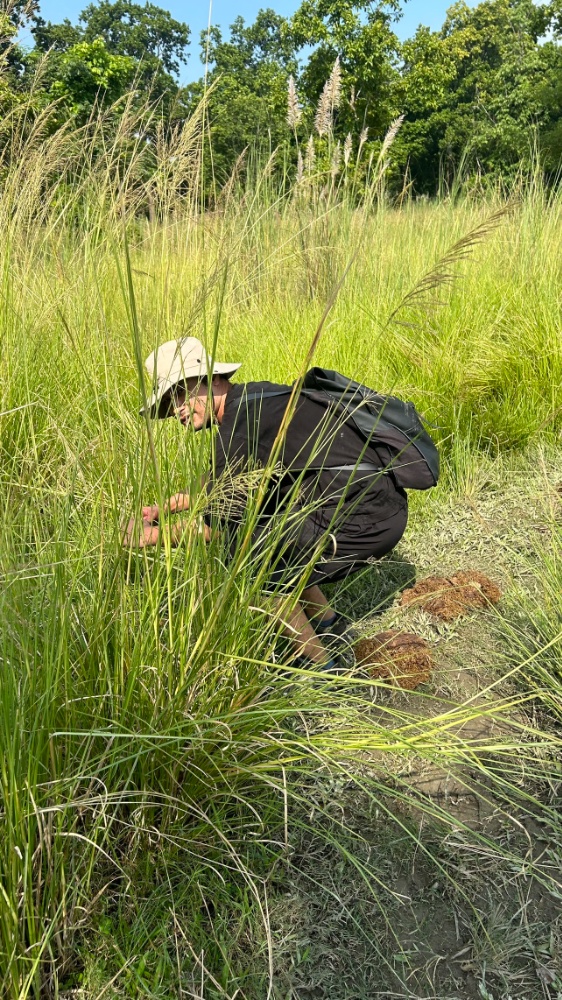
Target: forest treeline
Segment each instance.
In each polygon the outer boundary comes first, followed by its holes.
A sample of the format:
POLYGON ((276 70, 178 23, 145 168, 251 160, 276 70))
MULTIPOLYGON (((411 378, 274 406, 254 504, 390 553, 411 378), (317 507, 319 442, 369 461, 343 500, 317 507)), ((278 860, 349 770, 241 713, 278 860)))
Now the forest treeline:
POLYGON ((178 84, 182 64, 199 56, 189 26, 152 3, 139 4, 128 0, 105 0, 87 5, 76 22, 47 23, 37 2, 6 0, 0 18, 0 110, 5 123, 22 107, 27 118, 52 106, 47 128, 56 129, 72 120, 84 125, 98 106, 113 107, 117 118, 121 105, 144 107, 148 97, 158 112, 147 127, 146 142, 154 142, 154 121, 166 130, 189 118, 204 94, 208 93, 206 116, 212 141, 209 169, 216 184, 224 184, 242 154, 262 158, 277 149, 276 164, 297 176, 323 160, 334 176, 377 155, 388 129, 403 116, 393 147, 390 183, 395 190, 432 195, 449 188, 459 176, 476 178, 482 186, 539 163, 547 178, 556 178, 562 157, 562 0, 539 4, 529 0, 485 0, 471 8, 462 0, 451 5, 440 31, 420 26, 412 38, 401 42, 395 31, 405 3, 397 0, 304 0, 291 18, 282 17, 272 9, 261 9, 252 25, 237 17, 226 33, 214 26, 200 37, 201 78, 185 87, 178 84), (30 36, 34 44, 19 41, 30 36))

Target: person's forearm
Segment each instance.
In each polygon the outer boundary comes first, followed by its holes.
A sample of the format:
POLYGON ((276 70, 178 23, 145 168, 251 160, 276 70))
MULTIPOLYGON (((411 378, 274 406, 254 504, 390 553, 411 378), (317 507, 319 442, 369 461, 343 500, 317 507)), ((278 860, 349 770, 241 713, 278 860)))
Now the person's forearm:
POLYGON ((205 542, 209 542, 211 538, 211 532, 209 526, 204 522, 200 522, 198 526, 193 520, 188 520, 179 518, 170 524, 171 537, 171 544, 175 546, 179 545, 187 532, 193 532, 197 531, 203 534, 205 542))
POLYGON ((184 538, 187 533, 197 531, 203 534, 205 541, 209 542, 211 538, 210 528, 202 521, 198 526, 193 519, 178 518, 160 525, 155 525, 144 520, 140 526, 134 518, 130 520, 124 531, 123 540, 123 545, 135 547, 140 549, 157 545, 160 541, 164 541, 164 534, 168 533, 171 546, 177 547, 184 538))
POLYGON ((164 513, 169 514, 176 514, 188 510, 190 505, 190 495, 186 492, 180 492, 170 497, 166 504, 164 506, 164 513))
MULTIPOLYGON (((171 515, 189 510, 191 503, 190 494, 185 491, 181 491, 171 496, 164 504, 161 510, 157 504, 142 507, 142 514, 143 520, 148 524, 154 525, 158 524, 161 519, 162 515, 171 515)), ((201 488, 203 488, 207 480, 207 474, 201 478, 201 488)))

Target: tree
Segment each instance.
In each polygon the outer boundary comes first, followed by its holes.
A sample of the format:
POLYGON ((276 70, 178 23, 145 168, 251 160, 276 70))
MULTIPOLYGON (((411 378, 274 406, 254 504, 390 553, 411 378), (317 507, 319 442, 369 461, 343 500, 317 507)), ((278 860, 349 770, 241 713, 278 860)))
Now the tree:
POLYGON ((537 128, 544 119, 544 111, 537 88, 543 72, 543 63, 538 39, 545 13, 530 0, 486 0, 473 9, 460 0, 449 9, 443 28, 437 33, 421 27, 413 38, 402 46, 403 69, 398 89, 399 99, 407 115, 407 121, 396 143, 396 151, 404 165, 408 165, 417 190, 434 194, 442 177, 449 183, 462 163, 480 172, 509 174, 530 156, 537 128))
POLYGON ((418 192, 434 193, 464 171, 486 175, 511 174, 531 158, 538 141, 546 170, 555 175, 562 159, 562 0, 540 3, 529 0, 483 0, 474 8, 463 0, 453 3, 439 32, 420 27, 413 38, 400 45, 394 30, 404 0, 304 0, 289 20, 270 9, 261 9, 252 25, 237 16, 226 35, 216 27, 201 36, 202 59, 207 63, 206 77, 180 91, 175 75, 187 57, 190 29, 156 4, 119 0, 105 0, 87 5, 75 26, 67 19, 56 25, 39 16, 37 0, 13 0, 0 16, 1 107, 11 109, 31 91, 33 109, 57 97, 61 119, 71 114, 84 121, 96 103, 108 104, 127 94, 143 106, 147 96, 159 99, 164 129, 174 119, 186 117, 210 84, 208 109, 212 138, 213 177, 223 184, 246 146, 262 157, 279 147, 279 163, 297 162, 298 150, 315 127, 315 112, 329 74, 339 99, 331 102, 325 119, 330 122, 316 143, 317 167, 337 176, 343 144, 344 163, 352 162, 352 136, 367 128, 369 139, 378 143, 397 114, 407 114, 392 150, 397 185, 407 169, 418 192), (19 26, 31 17, 35 47, 26 53, 16 41, 19 26), (287 125, 287 88, 290 76, 296 80, 301 107, 293 88, 294 130, 287 125), (552 30, 553 40, 543 41, 546 30, 552 30), (41 63, 41 77, 35 79, 35 69, 41 63))
POLYGON ((188 25, 175 19, 165 10, 147 1, 143 6, 130 0, 102 0, 97 4, 91 4, 81 13, 79 21, 84 24, 84 39, 89 42, 99 37, 103 39, 110 53, 132 57, 140 63, 146 62, 153 68, 160 67, 169 74, 179 73, 179 63, 186 60, 190 34, 188 25))
POLYGON ((304 0, 290 22, 290 31, 297 51, 312 45, 313 50, 301 75, 300 87, 311 105, 316 105, 338 55, 342 72, 342 86, 347 99, 341 106, 338 117, 337 130, 342 137, 349 132, 368 126, 372 135, 382 135, 398 112, 393 94, 397 71, 398 38, 392 29, 392 23, 400 16, 401 0, 304 0))
MULTIPOLYGON (((215 27, 201 35, 201 58, 209 61, 208 82, 214 84, 209 101, 209 116, 212 133, 213 163, 215 175, 220 184, 225 181, 238 157, 247 146, 268 152, 286 141, 288 137, 286 118, 288 76, 297 72, 297 64, 286 20, 271 9, 260 10, 253 25, 249 25, 239 16, 231 26, 228 39, 224 39, 219 28, 215 27)), ((187 89, 188 102, 195 103, 203 96, 204 87, 201 81, 187 89)))
POLYGON ((538 16, 540 20, 540 34, 544 35, 550 28, 555 38, 559 39, 562 35, 562 0, 550 0, 550 2, 540 6, 538 16))
POLYGON ((187 25, 174 19, 167 11, 151 3, 139 4, 125 0, 103 0, 98 4, 90 4, 80 15, 78 27, 67 19, 60 24, 53 24, 35 16, 33 31, 37 52, 28 59, 28 70, 34 70, 39 53, 49 53, 46 76, 49 86, 63 74, 65 85, 70 83, 70 79, 82 81, 77 87, 85 94, 91 92, 96 75, 97 60, 101 60, 100 73, 109 86, 102 88, 106 96, 119 90, 115 75, 119 66, 123 68, 123 88, 130 83, 130 62, 120 62, 121 58, 134 61, 136 78, 144 94, 162 98, 168 110, 177 96, 178 85, 172 74, 179 71, 179 63, 187 58, 190 31, 187 25), (94 47, 90 49, 80 48, 81 44, 94 47))
POLYGON ((32 31, 37 49, 42 53, 46 53, 50 50, 57 52, 64 52, 83 40, 83 30, 66 19, 60 24, 54 24, 47 22, 40 16, 35 16, 32 31))
POLYGON ((212 28, 207 44, 207 31, 201 34, 202 59, 209 59, 214 73, 238 71, 243 72, 248 83, 248 75, 257 71, 266 63, 272 66, 276 65, 287 73, 296 71, 294 46, 287 20, 270 8, 260 10, 253 25, 246 25, 242 17, 238 16, 230 27, 230 37, 228 42, 223 41, 220 31, 216 28, 212 28))
POLYGON ((14 35, 23 27, 35 16, 39 8, 39 0, 6 0, 2 5, 2 15, 12 27, 14 35))
POLYGON ((2 88, 4 92, 14 89, 19 90, 19 81, 24 69, 24 55, 21 45, 16 42, 18 31, 28 23, 35 15, 38 8, 38 0, 11 0, 5 2, 0 9, 0 71, 3 75, 2 88))
POLYGON ((541 78, 537 85, 534 97, 543 110, 543 121, 539 136, 539 146, 543 165, 550 174, 559 175, 562 168, 562 48, 554 42, 547 42, 541 49, 541 57, 542 71, 541 78))
POLYGON ((135 79, 136 65, 135 60, 129 56, 117 55, 109 51, 103 39, 99 37, 90 42, 82 41, 70 48, 61 55, 57 63, 57 74, 50 87, 49 95, 51 99, 61 99, 67 114, 73 114, 79 121, 84 120, 90 115, 93 104, 104 102, 112 104, 126 93, 135 79))

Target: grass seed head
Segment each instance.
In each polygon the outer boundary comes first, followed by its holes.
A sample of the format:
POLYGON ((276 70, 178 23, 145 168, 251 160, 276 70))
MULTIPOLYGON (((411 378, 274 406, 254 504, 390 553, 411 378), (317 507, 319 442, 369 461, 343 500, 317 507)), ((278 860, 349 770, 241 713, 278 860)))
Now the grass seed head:
POLYGON ((314 167, 316 156, 315 148, 314 143, 314 139, 313 135, 310 135, 307 145, 306 149, 305 160, 305 170, 308 174, 312 173, 314 167))
POLYGON ((338 55, 335 61, 333 68, 327 83, 330 101, 332 109, 338 108, 341 102, 342 86, 342 77, 340 60, 338 55))
POLYGON ((315 127, 320 138, 327 134, 331 130, 332 122, 332 110, 329 95, 328 82, 326 82, 319 100, 315 117, 315 127))
POLYGON ((329 78, 324 85, 319 101, 315 117, 315 126, 316 130, 321 137, 331 132, 333 121, 333 111, 340 106, 342 89, 341 82, 341 67, 338 55, 335 62, 329 78))
POLYGON ((388 151, 393 143, 400 128, 404 120, 405 116, 402 114, 392 122, 383 140, 381 149, 380 158, 384 159, 388 151))
POLYGON ((367 140, 368 136, 368 127, 365 127, 361 132, 359 137, 358 156, 360 156, 362 150, 367 140))
POLYGON ((288 82, 288 99, 287 122, 290 128, 296 129, 302 119, 302 110, 299 104, 296 86, 293 76, 291 75, 288 82))

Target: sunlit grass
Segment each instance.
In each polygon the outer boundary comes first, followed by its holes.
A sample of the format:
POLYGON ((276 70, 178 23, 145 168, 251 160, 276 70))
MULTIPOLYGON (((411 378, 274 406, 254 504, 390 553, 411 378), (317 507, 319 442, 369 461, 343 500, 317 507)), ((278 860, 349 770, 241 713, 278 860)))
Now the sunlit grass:
MULTIPOLYGON (((520 787, 521 764, 555 774, 556 734, 520 724, 475 748, 458 727, 485 712, 479 704, 443 707, 428 692, 399 704, 382 696, 374 712, 366 684, 313 686, 301 673, 285 677, 272 598, 261 589, 259 566, 240 549, 234 564, 221 538, 205 548, 195 508, 184 546, 137 554, 122 550, 120 523, 141 504, 195 485, 208 460, 205 435, 192 439, 173 421, 147 426, 137 415, 142 401, 140 361, 160 342, 189 332, 227 357, 243 361, 241 378, 291 381, 300 374, 313 337, 346 267, 352 265, 325 321, 314 360, 413 400, 436 426, 445 459, 443 481, 433 497, 414 497, 413 517, 433 519, 443 496, 468 494, 483 465, 540 437, 554 439, 560 430, 560 201, 531 189, 469 260, 453 265, 458 282, 438 290, 441 304, 425 301, 388 318, 409 291, 462 236, 487 219, 499 205, 474 203, 352 207, 347 202, 232 189, 213 213, 197 206, 198 121, 161 146, 154 179, 142 181, 143 153, 134 137, 135 121, 125 116, 116 137, 102 120, 78 135, 15 123, 12 160, 7 154, 2 167, 0 350, 1 503, 0 540, 1 705, 0 724, 0 989, 14 998, 52 994, 75 975, 89 950, 105 940, 108 969, 136 995, 168 996, 191 974, 205 978, 210 996, 232 995, 244 980, 240 954, 212 937, 213 912, 258 914, 268 939, 268 873, 288 860, 291 829, 306 829, 307 788, 329 776, 356 782, 382 811, 415 797, 397 765, 421 759, 451 768, 470 762, 508 813, 516 801, 540 810, 536 789, 520 787)), ((486 712, 505 718, 536 696, 527 685, 498 697, 486 712)), ((376 860, 356 863, 360 878, 386 911, 376 860)), ((267 996, 272 942, 261 957, 259 985, 244 984, 248 996, 267 996)), ((428 818, 447 822, 446 811, 421 802, 428 818)), ((514 643, 514 677, 528 647, 514 643)), ((554 644, 552 631, 539 631, 538 643, 554 644)))

